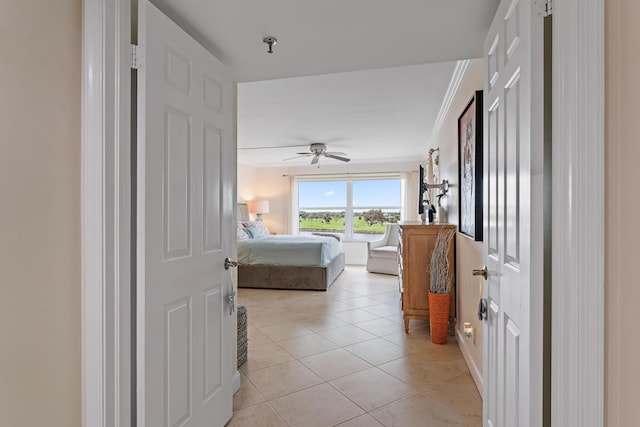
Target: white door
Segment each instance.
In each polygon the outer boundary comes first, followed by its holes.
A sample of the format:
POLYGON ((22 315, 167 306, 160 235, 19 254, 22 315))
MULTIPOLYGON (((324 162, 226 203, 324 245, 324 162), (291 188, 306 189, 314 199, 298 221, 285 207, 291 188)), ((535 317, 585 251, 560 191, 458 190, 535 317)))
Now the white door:
POLYGON ((485 70, 484 77, 484 168, 483 257, 489 273, 482 293, 488 304, 488 316, 483 335, 483 409, 485 426, 524 427, 542 424, 542 284, 543 130, 543 19, 534 10, 534 0, 502 0, 486 39, 484 47, 485 70))
POLYGON ((224 258, 231 255, 233 193, 235 172, 234 87, 229 74, 221 63, 148 1, 140 0, 139 5, 139 42, 142 64, 138 72, 137 213, 137 395, 138 427, 223 426, 232 414, 232 375, 235 370, 233 357, 235 345, 229 296, 233 294, 230 272, 224 269, 224 258))

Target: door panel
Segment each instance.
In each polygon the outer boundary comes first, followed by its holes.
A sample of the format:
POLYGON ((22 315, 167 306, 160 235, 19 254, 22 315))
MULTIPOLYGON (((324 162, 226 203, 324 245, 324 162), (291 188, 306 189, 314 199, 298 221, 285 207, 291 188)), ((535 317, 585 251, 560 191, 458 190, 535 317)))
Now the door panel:
POLYGON ((221 203, 221 193, 219 183, 222 179, 221 174, 222 166, 220 161, 223 154, 222 145, 222 131, 209 124, 205 124, 204 130, 203 165, 203 202, 204 234, 203 253, 207 253, 222 249, 221 246, 221 229, 220 225, 221 217, 219 207, 221 203))
POLYGON ((137 305, 138 349, 138 426, 222 426, 232 415, 232 393, 231 378, 235 368, 233 361, 235 345, 231 311, 226 299, 233 291, 230 274, 224 267, 224 258, 231 255, 233 191, 235 173, 234 94, 233 82, 224 66, 153 5, 144 0, 139 2, 139 39, 144 61, 138 72, 138 225, 137 229, 138 291, 137 305))
POLYGON ((205 369, 204 376, 205 380, 204 387, 204 400, 207 401, 220 391, 223 386, 223 381, 222 374, 224 367, 221 365, 224 358, 222 343, 223 332, 221 328, 222 324, 221 319, 225 316, 224 309, 221 303, 224 301, 224 290, 222 284, 218 285, 205 291, 204 299, 205 321, 205 331, 204 335, 205 343, 204 348, 205 352, 204 357, 205 369))
POLYGON ((191 301, 187 299, 182 299, 173 303, 166 305, 164 336, 165 347, 164 356, 164 376, 167 381, 163 402, 167 412, 166 417, 170 426, 182 425, 191 418, 192 401, 191 396, 191 338, 191 326, 192 318, 191 301))
POLYGON ((532 228, 532 215, 542 211, 543 194, 531 190, 531 165, 541 163, 543 140, 534 140, 535 129, 543 126, 542 101, 543 93, 542 78, 534 74, 542 71, 543 51, 542 25, 544 20, 533 11, 534 3, 530 0, 502 0, 485 41, 485 105, 489 106, 484 113, 484 180, 485 189, 483 258, 489 273, 482 293, 488 304, 488 313, 483 345, 483 376, 484 426, 500 427, 539 425, 542 396, 535 391, 541 390, 541 376, 534 374, 533 364, 542 365, 542 343, 532 343, 533 328, 542 328, 542 318, 532 318, 531 293, 543 288, 541 283, 531 283, 531 270, 543 268, 532 263, 539 258, 532 255, 539 249, 532 246, 532 236, 543 232, 532 228))
POLYGON ((494 422, 498 417, 498 409, 499 405, 498 392, 498 375, 487 375, 486 372, 498 373, 498 356, 499 352, 498 341, 498 314, 499 308, 494 300, 489 303, 484 335, 486 340, 484 344, 486 351, 484 356, 486 356, 483 382, 484 386, 483 394, 484 410, 484 416, 489 426, 495 426, 494 422))
POLYGON ((519 329, 515 323, 505 315, 505 325, 503 333, 504 339, 504 395, 505 399, 504 406, 505 415, 503 425, 506 426, 519 426, 519 418, 518 414, 521 403, 520 395, 521 391, 519 385, 521 364, 520 355, 520 344, 519 340, 520 336, 519 329))
POLYGON ((162 215, 164 219, 163 235, 164 239, 164 261, 190 256, 191 252, 191 194, 190 190, 191 184, 191 132, 190 125, 191 119, 190 115, 170 105, 165 105, 164 121, 166 130, 163 158, 164 162, 162 173, 164 178, 163 193, 163 206, 162 215))
POLYGON ((499 181, 498 177, 499 167, 499 159, 498 154, 501 120, 501 111, 499 99, 496 99, 492 106, 488 109, 487 144, 487 155, 486 171, 488 186, 487 190, 483 193, 487 195, 488 203, 488 213, 485 217, 487 218, 487 232, 483 235, 487 235, 487 244, 488 256, 493 257, 497 262, 498 252, 498 239, 499 241, 498 228, 499 219, 498 217, 499 181))
POLYGON ((520 231, 519 225, 520 217, 520 125, 520 97, 519 86, 520 68, 505 87, 504 101, 505 123, 505 134, 503 150, 505 154, 505 210, 504 214, 505 220, 504 240, 505 254, 505 262, 515 268, 519 265, 520 231))
POLYGON ((507 63, 516 52, 520 43, 520 34, 521 28, 520 21, 521 17, 520 8, 520 0, 512 0, 506 13, 504 19, 504 37, 505 41, 504 45, 505 51, 505 59, 507 63))

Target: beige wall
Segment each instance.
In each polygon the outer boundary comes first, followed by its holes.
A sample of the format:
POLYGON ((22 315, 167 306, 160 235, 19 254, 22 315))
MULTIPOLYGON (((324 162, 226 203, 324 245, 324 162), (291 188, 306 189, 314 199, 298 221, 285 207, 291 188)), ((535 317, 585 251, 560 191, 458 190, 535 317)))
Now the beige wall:
MULTIPOLYGON (((482 339, 483 323, 477 318, 477 311, 479 299, 479 280, 471 275, 471 269, 482 267, 482 242, 476 242, 466 236, 458 234, 456 240, 457 325, 457 329, 462 332, 463 322, 471 322, 474 328, 474 335, 472 340, 459 340, 458 342, 481 393, 482 360, 482 339)), ((447 207, 447 221, 454 224, 458 224, 458 152, 457 144, 458 136, 458 118, 470 100, 476 90, 482 89, 483 60, 473 60, 452 102, 448 113, 432 145, 440 148, 440 174, 442 179, 448 179, 450 183, 450 190, 446 201, 447 207)))
POLYGON ((66 427, 79 426, 81 421, 80 206, 80 77, 81 55, 81 0, 9 0, 2 3, 0 15, 0 226, 0 338, 0 423, 4 426, 41 426, 66 427))
POLYGON ((237 165, 237 199, 238 203, 247 202, 245 201, 253 200, 256 196, 257 169, 254 167, 239 163, 237 165))
POLYGON ((271 231, 281 234, 289 233, 290 229, 290 198, 291 178, 285 174, 287 173, 280 168, 258 168, 257 173, 256 191, 258 198, 265 199, 270 201, 270 213, 263 216, 263 219, 271 231))
MULTIPOLYGON (((288 233, 289 203, 289 178, 282 176, 282 169, 278 168, 257 168, 246 164, 238 163, 238 202, 244 202, 256 199, 269 201, 270 211, 268 214, 263 214, 263 219, 269 230, 278 234, 284 234, 288 233)), ((254 219, 253 215, 250 216, 254 219)))
POLYGON ((606 0, 606 7, 606 138, 605 153, 606 157, 605 230, 606 240, 605 313, 606 317, 605 342, 605 410, 607 425, 613 427, 638 425, 638 397, 640 393, 640 343, 637 331, 640 296, 640 283, 636 269, 638 264, 637 243, 640 238, 640 200, 639 196, 640 170, 638 163, 640 156, 640 143, 637 126, 640 109, 640 87, 637 82, 640 71, 640 58, 638 47, 640 28, 637 23, 640 19, 640 3, 636 0, 606 0))

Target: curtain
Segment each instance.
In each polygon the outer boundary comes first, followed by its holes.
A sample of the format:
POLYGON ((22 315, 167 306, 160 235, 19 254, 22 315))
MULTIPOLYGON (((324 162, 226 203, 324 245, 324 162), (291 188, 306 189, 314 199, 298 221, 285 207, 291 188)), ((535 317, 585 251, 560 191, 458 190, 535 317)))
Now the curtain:
POLYGON ((401 220, 414 221, 419 220, 418 213, 419 182, 418 172, 412 172, 401 173, 403 183, 402 194, 402 205, 401 220))
POLYGON ((290 214, 289 229, 289 234, 297 235, 299 232, 299 224, 298 201, 298 178, 294 176, 289 176, 290 195, 289 210, 290 214))

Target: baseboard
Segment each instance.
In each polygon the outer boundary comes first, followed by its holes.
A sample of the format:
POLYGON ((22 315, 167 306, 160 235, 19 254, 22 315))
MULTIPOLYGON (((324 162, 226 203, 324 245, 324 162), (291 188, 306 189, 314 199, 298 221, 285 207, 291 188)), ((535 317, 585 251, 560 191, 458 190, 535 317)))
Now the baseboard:
POLYGON ((464 337, 461 331, 456 328, 456 336, 458 344, 464 359, 468 367, 472 377, 479 392, 482 398, 483 388, 483 380, 482 376, 481 371, 476 364, 469 350, 468 341, 464 337))
POLYGON ((234 395, 240 389, 241 385, 241 377, 239 371, 237 371, 233 374, 232 379, 232 389, 234 395))

